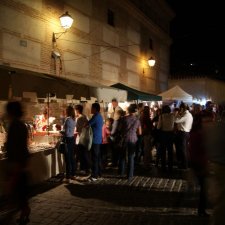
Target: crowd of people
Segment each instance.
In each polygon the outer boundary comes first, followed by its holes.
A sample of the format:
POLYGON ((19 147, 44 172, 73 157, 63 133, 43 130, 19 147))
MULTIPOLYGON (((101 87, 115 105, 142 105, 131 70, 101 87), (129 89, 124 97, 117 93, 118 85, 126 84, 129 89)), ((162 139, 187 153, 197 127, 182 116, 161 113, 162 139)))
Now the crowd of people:
MULTIPOLYGON (((126 111, 120 107, 117 100, 113 98, 112 103, 112 107, 109 111, 109 117, 104 120, 100 112, 100 105, 97 103, 92 104, 91 112, 93 116, 89 121, 83 113, 83 109, 82 105, 76 105, 74 110, 70 105, 67 109, 67 117, 64 126, 65 135, 68 142, 68 155, 65 156, 66 162, 66 177, 67 181, 76 178, 76 171, 87 175, 90 174, 90 181, 96 181, 102 174, 107 166, 118 167, 118 175, 125 176, 125 169, 127 168, 126 176, 128 180, 132 179, 134 172, 135 165, 141 165, 145 171, 151 170, 152 166, 161 167, 162 172, 172 173, 175 165, 180 169, 188 169, 190 166, 191 152, 188 147, 193 138, 192 125, 200 122, 203 114, 200 106, 194 105, 190 111, 188 104, 183 103, 172 111, 170 105, 165 105, 161 108, 153 110, 148 106, 142 103, 136 104, 130 104, 126 111), (79 140, 85 127, 91 127, 93 132, 92 143, 90 151, 79 140), (71 150, 75 152, 70 155, 71 150)), ((212 113, 212 121, 214 117, 212 113)))
MULTIPOLYGON (((134 175, 136 165, 142 166, 144 171, 150 171, 153 166, 160 168, 163 173, 171 174, 175 168, 184 170, 191 169, 200 186, 198 212, 198 216, 208 216, 206 211, 207 207, 207 187, 206 182, 211 170, 214 187, 216 185, 215 209, 214 218, 215 224, 223 219, 223 209, 224 203, 221 202, 225 195, 225 182, 221 175, 224 174, 225 164, 225 155, 223 151, 224 142, 223 133, 223 113, 217 114, 213 108, 211 103, 207 104, 205 110, 199 105, 193 105, 191 109, 186 103, 181 103, 179 107, 172 110, 169 105, 163 105, 163 107, 153 111, 150 107, 142 103, 136 104, 130 104, 126 112, 120 107, 117 100, 113 99, 108 118, 104 120, 100 112, 100 103, 93 103, 91 109, 92 118, 90 120, 83 114, 83 105, 68 106, 66 110, 66 118, 64 123, 62 135, 64 136, 67 148, 64 154, 66 167, 65 176, 65 182, 69 183, 71 180, 75 180, 78 173, 81 174, 89 175, 88 182, 94 182, 101 178, 106 168, 110 166, 116 168, 119 176, 123 177, 131 181, 134 175), (91 128, 91 132, 86 132, 86 140, 91 143, 91 148, 81 142, 82 133, 86 128, 91 128)), ((27 184, 27 176, 26 169, 29 156, 27 144, 27 132, 21 119, 22 115, 22 110, 20 104, 16 102, 10 102, 7 107, 7 112, 11 122, 9 127, 8 138, 6 145, 7 154, 10 167, 9 166, 8 175, 10 187, 14 189, 10 194, 18 197, 18 201, 21 211, 20 221, 26 221, 30 213, 26 192, 27 184), (11 184, 15 181, 15 185, 11 184)))

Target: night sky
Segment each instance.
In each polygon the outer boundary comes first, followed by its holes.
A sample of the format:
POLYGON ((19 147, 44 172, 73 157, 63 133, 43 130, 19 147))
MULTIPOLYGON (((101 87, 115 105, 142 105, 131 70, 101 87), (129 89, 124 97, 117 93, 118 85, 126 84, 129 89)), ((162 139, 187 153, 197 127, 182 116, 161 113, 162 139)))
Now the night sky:
POLYGON ((171 72, 173 73, 208 74, 214 76, 219 76, 225 78, 225 33, 225 13, 223 5, 223 1, 216 0, 212 1, 200 0, 167 0, 167 1, 174 11, 176 15, 171 24, 171 36, 173 40, 173 43, 171 47, 171 72))

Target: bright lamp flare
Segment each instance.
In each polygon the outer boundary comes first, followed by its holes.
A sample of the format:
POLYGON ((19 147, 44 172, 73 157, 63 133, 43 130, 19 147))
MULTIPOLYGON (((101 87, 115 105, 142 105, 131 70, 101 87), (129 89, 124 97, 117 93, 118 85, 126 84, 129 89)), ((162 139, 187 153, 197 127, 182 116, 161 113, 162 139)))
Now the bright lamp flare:
POLYGON ((152 67, 154 66, 156 61, 152 58, 154 57, 151 57, 148 61, 149 66, 152 67))
POLYGON ((61 26, 65 29, 69 29, 72 25, 73 23, 73 19, 68 13, 67 11, 66 13, 61 16, 60 17, 61 26))

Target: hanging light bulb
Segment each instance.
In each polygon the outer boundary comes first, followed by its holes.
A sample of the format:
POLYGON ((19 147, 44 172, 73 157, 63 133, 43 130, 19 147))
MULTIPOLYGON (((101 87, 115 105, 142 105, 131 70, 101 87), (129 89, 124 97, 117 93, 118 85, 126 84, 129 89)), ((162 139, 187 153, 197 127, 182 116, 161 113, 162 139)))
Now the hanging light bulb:
POLYGON ((68 11, 61 16, 60 17, 60 21, 61 25, 64 29, 68 29, 72 26, 73 22, 73 18, 68 14, 68 11))

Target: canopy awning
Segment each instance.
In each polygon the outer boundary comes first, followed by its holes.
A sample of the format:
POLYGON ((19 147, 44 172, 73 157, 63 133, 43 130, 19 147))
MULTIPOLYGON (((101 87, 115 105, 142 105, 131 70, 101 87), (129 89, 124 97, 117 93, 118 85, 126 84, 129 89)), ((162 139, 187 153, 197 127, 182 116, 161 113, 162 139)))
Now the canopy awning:
POLYGON ((188 102, 192 102, 192 95, 189 94, 183 90, 183 89, 176 85, 172 88, 164 92, 159 94, 159 95, 163 97, 162 98, 164 101, 168 101, 177 100, 188 102))
POLYGON ((156 96, 158 95, 151 94, 144 92, 142 92, 138 90, 131 88, 121 83, 117 83, 110 86, 118 89, 125 90, 127 91, 127 100, 130 101, 134 100, 149 101, 161 101, 162 99, 162 97, 160 96, 156 96))
POLYGON ((12 95, 18 97, 22 97, 24 92, 36 92, 38 98, 45 98, 47 95, 47 93, 56 93, 57 98, 65 98, 67 94, 73 95, 73 99, 80 99, 81 96, 86 98, 90 98, 90 89, 88 85, 82 84, 63 78, 41 73, 23 70, 22 69, 5 67, 0 66, 0 99, 8 100, 8 94, 10 86, 12 90, 12 95))
POLYGON ((99 102, 111 102, 113 98, 116 98, 119 102, 123 102, 127 101, 127 91, 107 86, 95 80, 86 78, 76 78, 77 83, 78 82, 89 86, 90 93, 91 97, 93 97, 97 98, 99 102))

